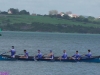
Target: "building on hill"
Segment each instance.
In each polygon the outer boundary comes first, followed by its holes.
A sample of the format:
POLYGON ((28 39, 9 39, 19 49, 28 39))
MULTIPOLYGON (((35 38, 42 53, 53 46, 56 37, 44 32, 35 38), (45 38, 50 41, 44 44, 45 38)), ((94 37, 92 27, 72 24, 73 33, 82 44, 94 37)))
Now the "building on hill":
POLYGON ((61 18, 62 17, 65 15, 62 11, 60 14, 61 18))
POLYGON ((30 14, 33 16, 37 16, 37 14, 35 13, 30 14))
POLYGON ((68 16, 72 18, 75 18, 80 17, 78 15, 74 14, 68 14, 68 16))
POLYGON ((10 10, 8 10, 8 14, 12 14, 12 11, 10 10))

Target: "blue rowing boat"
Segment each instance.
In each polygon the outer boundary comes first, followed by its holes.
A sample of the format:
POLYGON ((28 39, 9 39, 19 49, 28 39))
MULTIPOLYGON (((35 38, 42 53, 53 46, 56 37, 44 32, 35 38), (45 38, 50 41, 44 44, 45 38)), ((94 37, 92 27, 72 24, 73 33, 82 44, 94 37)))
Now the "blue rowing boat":
POLYGON ((13 58, 8 55, 0 55, 0 61, 6 60, 9 61, 9 60, 12 61, 18 60, 27 61, 36 61, 34 60, 39 61, 51 61, 56 62, 60 61, 65 62, 89 62, 100 63, 100 56, 94 56, 90 58, 81 58, 80 60, 76 59, 78 60, 70 59, 58 59, 58 57, 54 57, 54 59, 48 59, 44 57, 40 59, 34 58, 33 56, 29 56, 29 58, 18 58, 21 57, 16 55, 15 58, 13 58))

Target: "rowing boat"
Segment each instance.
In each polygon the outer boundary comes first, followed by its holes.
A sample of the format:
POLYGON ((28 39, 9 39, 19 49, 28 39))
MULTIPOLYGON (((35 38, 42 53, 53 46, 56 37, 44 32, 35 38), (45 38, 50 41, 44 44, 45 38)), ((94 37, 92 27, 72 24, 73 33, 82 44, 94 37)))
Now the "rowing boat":
POLYGON ((33 56, 29 56, 29 58, 18 58, 20 57, 16 55, 15 58, 13 58, 8 55, 0 55, 0 60, 9 60, 13 61, 14 60, 15 61, 16 60, 29 61, 36 61, 34 60, 39 61, 51 61, 55 62, 56 61, 69 62, 91 62, 100 63, 100 56, 94 56, 90 58, 81 58, 80 60, 68 59, 58 59, 58 57, 54 57, 54 59, 41 58, 41 59, 34 58, 33 56))

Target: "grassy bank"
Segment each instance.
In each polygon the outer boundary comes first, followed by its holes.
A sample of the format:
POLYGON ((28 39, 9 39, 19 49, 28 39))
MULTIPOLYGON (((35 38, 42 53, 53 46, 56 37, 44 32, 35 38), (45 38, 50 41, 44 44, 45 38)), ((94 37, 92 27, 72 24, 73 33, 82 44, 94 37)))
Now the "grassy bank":
POLYGON ((100 29, 100 25, 98 24, 89 23, 85 22, 81 22, 69 20, 58 18, 53 18, 46 16, 38 16, 24 15, 6 15, 4 16, 0 16, 0 22, 1 24, 6 23, 14 24, 15 23, 27 23, 28 24, 36 22, 40 23, 49 24, 63 24, 70 25, 74 25, 78 26, 78 25, 86 27, 99 27, 100 29))
POLYGON ((2 28, 2 30, 17 31, 36 31, 47 32, 45 31, 50 32, 59 32, 74 33, 100 33, 100 24, 89 22, 81 22, 79 21, 60 18, 47 16, 40 16, 24 15, 3 15, 1 16, 0 17, 0 28, 2 28))

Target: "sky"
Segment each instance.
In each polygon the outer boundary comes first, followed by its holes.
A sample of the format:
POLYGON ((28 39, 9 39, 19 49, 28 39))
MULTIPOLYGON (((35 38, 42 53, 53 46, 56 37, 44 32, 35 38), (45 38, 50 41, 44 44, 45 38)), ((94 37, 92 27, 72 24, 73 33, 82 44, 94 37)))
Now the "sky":
POLYGON ((61 12, 66 12, 70 11, 74 14, 86 16, 90 16, 99 17, 100 15, 100 0, 0 0, 0 10, 3 11, 8 11, 9 8, 16 8, 20 10, 23 10, 24 9, 30 12, 30 13, 43 14, 41 15, 45 14, 48 14, 50 10, 56 10, 60 13, 61 12))

